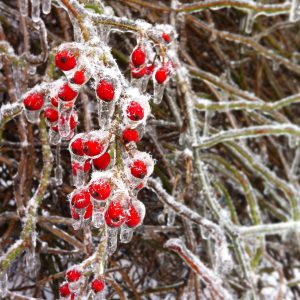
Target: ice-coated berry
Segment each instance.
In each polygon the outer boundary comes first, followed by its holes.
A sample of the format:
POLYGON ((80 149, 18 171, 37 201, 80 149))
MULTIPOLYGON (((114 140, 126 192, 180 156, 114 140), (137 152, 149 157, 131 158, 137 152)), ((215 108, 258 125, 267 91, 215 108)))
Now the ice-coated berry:
POLYGON ((150 74, 151 76, 155 68, 155 65, 153 64, 149 64, 148 66, 147 64, 147 69, 146 74, 150 76, 150 74))
MULTIPOLYGON (((86 220, 91 218, 93 213, 93 205, 91 204, 86 208, 83 218, 86 220)), ((79 220, 80 218, 80 216, 78 212, 76 212, 76 211, 72 206, 71 208, 71 215, 74 220, 79 220)))
POLYGON ((103 151, 103 146, 101 142, 97 140, 88 140, 84 142, 83 146, 83 150, 84 154, 85 154, 90 157, 96 156, 102 153, 103 151))
POLYGON ((78 171, 79 171, 83 169, 84 173, 86 173, 91 169, 91 165, 90 160, 86 160, 83 165, 83 166, 79 163, 75 161, 72 162, 72 174, 76 176, 78 171))
POLYGON ((131 68, 131 74, 133 78, 138 79, 143 77, 147 72, 147 67, 145 66, 141 68, 131 68))
POLYGON ((26 109, 32 111, 40 110, 42 107, 44 103, 44 95, 36 92, 37 93, 33 93, 29 94, 26 98, 24 98, 23 102, 26 109))
POLYGON ((116 200, 111 202, 110 203, 105 213, 105 220, 107 225, 114 228, 119 227, 124 223, 125 219, 125 212, 122 206, 122 205, 121 201, 116 200))
POLYGON ((127 213, 126 220, 126 225, 131 228, 133 228, 140 224, 141 219, 140 216, 138 212, 132 204, 131 204, 127 213))
POLYGON ((107 152, 105 153, 99 157, 95 159, 93 159, 93 164, 95 168, 95 169, 100 170, 102 171, 106 169, 110 163, 111 159, 110 154, 107 152))
POLYGON ((85 74, 84 70, 79 70, 77 71, 76 71, 73 77, 70 81, 72 84, 82 85, 85 81, 87 79, 85 78, 85 74))
POLYGON ((56 109, 49 107, 44 110, 44 115, 47 120, 52 123, 57 121, 58 119, 58 111, 56 109))
POLYGON ((55 63, 57 67, 63 71, 68 71, 72 69, 76 66, 76 60, 73 54, 68 50, 64 50, 57 52, 57 53, 55 57, 55 63))
POLYGON ((171 38, 168 34, 164 32, 162 35, 162 37, 166 43, 170 43, 172 39, 171 38))
POLYGON ((137 143, 139 140, 139 136, 138 131, 134 129, 128 129, 130 128, 123 130, 123 139, 125 143, 133 142, 137 143))
POLYGON ((94 279, 91 283, 91 287, 94 292, 97 293, 102 292, 104 290, 105 284, 103 280, 101 279, 94 279))
MULTIPOLYGON (((77 124, 77 117, 74 116, 76 115, 71 115, 70 119, 69 123, 70 121, 70 128, 72 132, 75 128, 77 124)), ((57 124, 56 126, 52 126, 51 129, 56 132, 58 132, 59 131, 58 126, 57 124)))
POLYGON ((105 200, 109 197, 111 192, 111 188, 110 184, 107 180, 103 179, 99 179, 99 180, 92 182, 89 187, 89 192, 92 197, 97 200, 105 200))
POLYGON ((155 74, 155 78, 158 84, 162 84, 167 80, 168 74, 168 69, 165 67, 161 67, 157 69, 155 74))
POLYGON ((143 119, 144 115, 144 110, 141 105, 137 102, 135 101, 131 101, 128 106, 126 110, 126 113, 129 119, 133 121, 139 121, 143 119))
POLYGON ((75 192, 73 196, 72 195, 71 203, 75 208, 80 209, 86 208, 91 202, 90 199, 90 194, 85 190, 80 190, 82 191, 75 192))
POLYGON ((58 96, 53 97, 51 98, 51 102, 54 107, 58 107, 58 96))
POLYGON ((66 275, 66 279, 70 282, 75 282, 79 280, 81 276, 81 274, 79 270, 75 269, 70 269, 72 270, 67 271, 66 275))
POLYGON ((102 100, 108 102, 112 101, 114 98, 114 96, 115 92, 113 84, 103 79, 99 81, 99 83, 96 90, 97 96, 102 100))
POLYGON ((84 155, 83 146, 83 142, 82 138, 78 138, 74 140, 71 144, 71 149, 74 154, 79 156, 83 156, 84 155))
POLYGON ((64 83, 62 87, 59 90, 58 97, 63 101, 67 101, 65 102, 71 101, 75 99, 78 93, 71 88, 68 83, 64 83))
POLYGON ((145 163, 143 161, 139 160, 136 160, 131 164, 130 169, 131 173, 134 177, 142 179, 147 175, 147 167, 145 163))
POLYGON ((144 64, 146 59, 146 55, 144 51, 139 47, 138 47, 132 52, 131 59, 131 60, 133 64, 135 67, 139 67, 144 64))
POLYGON ((66 282, 59 287, 59 292, 61 297, 68 297, 71 293, 70 289, 69 288, 69 284, 66 282))

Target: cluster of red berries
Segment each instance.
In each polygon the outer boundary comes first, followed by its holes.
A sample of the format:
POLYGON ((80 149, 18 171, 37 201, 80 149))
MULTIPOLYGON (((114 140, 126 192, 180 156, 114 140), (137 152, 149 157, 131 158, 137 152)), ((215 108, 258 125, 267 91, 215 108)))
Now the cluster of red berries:
MULTIPOLYGON (((73 268, 67 271, 66 274, 66 281, 60 285, 59 290, 60 296, 62 300, 74 300, 76 296, 80 296, 81 291, 80 290, 81 288, 84 284, 85 278, 83 275, 81 270, 73 267, 73 268)), ((99 296, 104 293, 105 285, 105 283, 102 277, 97 277, 92 280, 90 284, 91 291, 94 295, 95 296, 99 296)))

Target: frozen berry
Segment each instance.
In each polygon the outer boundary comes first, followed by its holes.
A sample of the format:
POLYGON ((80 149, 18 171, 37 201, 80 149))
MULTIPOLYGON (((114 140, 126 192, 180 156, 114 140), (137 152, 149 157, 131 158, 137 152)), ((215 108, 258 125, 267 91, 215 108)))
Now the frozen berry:
POLYGON ((76 112, 73 112, 73 113, 70 118, 70 127, 71 131, 74 130, 78 122, 77 121, 78 117, 76 112))
POLYGON ((158 84, 163 84, 166 80, 168 76, 168 72, 167 68, 163 67, 160 67, 160 68, 156 70, 155 77, 156 80, 158 84))
POLYGON ((164 32, 162 35, 162 39, 163 38, 165 42, 170 43, 172 39, 171 38, 168 34, 164 32))
POLYGON ((147 75, 151 75, 153 73, 155 66, 154 64, 149 64, 148 66, 147 64, 147 69, 146 73, 147 75))
POLYGON ((137 160, 133 162, 130 167, 131 173, 134 177, 142 179, 147 175, 147 168, 144 162, 140 160, 137 160))
POLYGON ((60 296, 63 297, 68 297, 71 293, 70 288, 69 290, 69 285, 67 282, 63 284, 59 287, 60 296))
POLYGON ((81 85, 85 82, 86 78, 85 79, 85 74, 84 70, 78 70, 80 71, 76 71, 73 77, 70 81, 71 83, 81 85))
POLYGON ((138 67, 144 64, 146 59, 146 55, 144 51, 139 47, 132 52, 131 59, 132 62, 135 67, 138 67))
POLYGON ((101 279, 94 279, 91 283, 91 287, 94 292, 97 293, 102 292, 104 290, 105 284, 103 280, 101 279))
POLYGON ((39 93, 31 93, 25 98, 24 98, 23 102, 26 109, 32 111, 40 110, 42 107, 44 103, 44 98, 43 94, 39 93))
POLYGON ((121 203, 122 202, 117 200, 110 202, 110 203, 105 213, 105 220, 107 225, 114 228, 119 227, 124 223, 125 219, 125 213, 121 203))
POLYGON ((112 101, 114 98, 114 96, 115 92, 113 84, 103 79, 99 81, 99 83, 96 90, 97 96, 102 100, 108 102, 112 101))
POLYGON ((83 147, 83 151, 86 155, 91 157, 96 156, 102 153, 103 151, 103 146, 101 142, 97 140, 88 140, 84 142, 83 147))
POLYGON ((52 123, 57 121, 58 119, 58 111, 55 109, 49 107, 44 110, 44 115, 47 120, 52 123))
POLYGON ((91 163, 90 159, 89 159, 85 161, 84 166, 84 173, 87 173, 91 168, 91 163))
POLYGON ((86 208, 91 202, 90 200, 90 196, 88 192, 84 190, 77 192, 72 196, 71 203, 75 208, 80 209, 86 208))
POLYGON ((83 142, 82 138, 78 138, 74 140, 71 144, 71 149, 74 154, 79 156, 83 156, 84 155, 83 146, 83 142))
POLYGON ((137 102, 135 101, 131 101, 128 106, 126 110, 126 111, 128 118, 132 120, 133 121, 138 121, 143 119, 144 115, 144 110, 141 105, 137 102))
POLYGON ((137 143, 139 140, 139 135, 137 130, 133 129, 125 129, 123 132, 123 139, 125 143, 133 142, 137 143))
POLYGON ((72 174, 76 176, 78 171, 82 170, 83 168, 84 173, 86 173, 91 169, 91 165, 90 160, 86 160, 83 166, 79 163, 75 161, 72 162, 72 174))
POLYGON ((71 88, 68 84, 69 83, 64 83, 64 84, 59 90, 58 96, 61 100, 66 101, 71 101, 75 99, 78 93, 71 88))
POLYGON ((132 228, 137 226, 140 222, 141 220, 140 216, 138 212, 132 204, 131 204, 127 213, 126 220, 126 224, 127 226, 132 228))
POLYGON ((92 202, 86 209, 84 216, 85 221, 86 220, 91 218, 93 213, 93 207, 92 202))
POLYGON ((145 186, 143 185, 145 184, 141 183, 134 189, 139 190, 141 189, 145 186))
POLYGON ((81 273, 76 269, 72 269, 68 271, 67 270, 66 277, 69 282, 75 282, 79 280, 81 276, 81 273))
POLYGON ((102 171, 106 169, 110 163, 111 159, 110 154, 107 152, 105 153, 99 157, 95 159, 93 159, 93 164, 95 168, 95 169, 99 170, 103 170, 102 171))
POLYGON ((97 200, 106 200, 109 196, 111 192, 111 189, 110 184, 107 180, 103 179, 99 179, 99 180, 92 182, 89 187, 89 192, 92 197, 97 200))
POLYGON ((76 60, 73 54, 68 50, 62 50, 57 53, 55 57, 55 63, 58 68, 64 71, 68 71, 72 69, 76 66, 76 60))
POLYGON ((139 69, 135 68, 133 68, 131 70, 131 74, 133 78, 138 79, 143 77, 147 72, 147 67, 145 66, 139 69))
POLYGON ((51 98, 51 102, 54 107, 58 107, 58 97, 56 96, 51 98))

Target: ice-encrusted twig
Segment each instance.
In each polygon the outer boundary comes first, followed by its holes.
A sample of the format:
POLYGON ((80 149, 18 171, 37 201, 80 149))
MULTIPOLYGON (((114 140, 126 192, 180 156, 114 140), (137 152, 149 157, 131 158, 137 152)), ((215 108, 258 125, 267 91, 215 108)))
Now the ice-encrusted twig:
POLYGON ((41 203, 48 184, 52 168, 53 156, 48 141, 48 137, 45 120, 42 117, 39 124, 40 132, 40 138, 42 145, 43 167, 41 175, 40 183, 38 187, 33 196, 28 203, 26 209, 26 217, 21 235, 19 240, 12 245, 7 251, 0 259, 0 273, 8 268, 10 264, 30 242, 30 237, 35 229, 36 221, 36 216, 37 210, 41 203))
POLYGON ((290 222, 286 222, 271 224, 267 224, 252 226, 240 226, 238 229, 240 236, 244 238, 262 235, 269 235, 284 234, 288 232, 296 231, 300 231, 300 221, 288 221, 290 222))
POLYGON ((211 270, 204 265, 197 256, 187 249, 185 245, 182 240, 174 238, 175 239, 170 239, 165 243, 164 247, 177 253, 186 263, 193 271, 200 275, 201 278, 207 286, 207 287, 213 291, 213 294, 217 295, 221 299, 228 300, 233 299, 229 292, 223 287, 220 278, 211 270))
POLYGON ((209 111, 226 112, 229 110, 258 110, 266 112, 281 109, 289 105, 294 104, 300 102, 300 94, 298 93, 274 102, 264 102, 258 101, 260 102, 242 100, 236 101, 228 101, 216 102, 201 98, 196 99, 195 107, 200 111, 209 111))
POLYGON ((201 149, 209 148, 223 142, 230 141, 235 139, 254 138, 262 136, 266 136, 270 135, 281 136, 283 135, 300 137, 300 127, 296 125, 290 124, 278 124, 274 125, 262 125, 230 130, 221 132, 210 136, 206 138, 202 138, 198 144, 197 143, 193 144, 193 147, 201 149))

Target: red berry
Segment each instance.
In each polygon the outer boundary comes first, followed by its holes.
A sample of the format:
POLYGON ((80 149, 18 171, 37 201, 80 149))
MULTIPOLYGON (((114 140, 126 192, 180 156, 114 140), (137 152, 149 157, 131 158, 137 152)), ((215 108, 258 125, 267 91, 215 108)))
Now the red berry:
POLYGON ((171 38, 167 33, 163 33, 162 36, 162 38, 166 41, 164 42, 170 43, 172 39, 171 38))
POLYGON ((83 145, 83 151, 86 155, 91 157, 96 156, 102 153, 103 151, 103 146, 100 141, 94 140, 87 140, 89 141, 85 141, 83 145))
POLYGON ((149 64, 151 65, 147 65, 147 73, 146 71, 147 75, 151 75, 153 73, 155 66, 154 64, 149 64))
POLYGON ((91 287, 94 292, 97 293, 102 292, 104 290, 105 284, 103 280, 101 279, 94 279, 91 283, 91 287))
POLYGON ((47 120, 52 123, 57 121, 58 119, 58 111, 55 109, 49 107, 44 110, 44 115, 47 120))
POLYGON ((58 97, 56 96, 51 98, 51 102, 54 107, 58 107, 58 97))
POLYGON ((23 101, 25 108, 28 110, 34 111, 39 110, 41 109, 44 103, 44 98, 43 94, 39 93, 32 93, 28 95, 23 101))
POLYGON ((103 179, 100 179, 90 184, 89 188, 89 192, 92 197, 97 200, 106 200, 109 196, 111 192, 111 190, 110 183, 107 181, 103 179))
POLYGON ((132 68, 131 70, 131 74, 133 78, 138 79, 143 77, 147 72, 147 67, 145 66, 140 69, 132 68))
POLYGON ((69 284, 67 283, 65 283, 59 287, 60 296, 62 297, 66 297, 70 295, 71 293, 70 289, 69 288, 69 284))
POLYGON ((87 173, 91 168, 91 162, 89 159, 85 161, 84 166, 84 173, 87 173))
POLYGON ((83 156, 84 155, 83 146, 83 142, 82 138, 78 138, 74 140, 71 144, 71 149, 74 154, 79 156, 83 156))
POLYGON ((90 196, 88 192, 84 190, 75 193, 72 197, 71 203, 75 208, 80 209, 86 208, 91 202, 90 200, 90 196))
POLYGON ((132 204, 131 204, 127 213, 127 217, 126 224, 127 226, 132 228, 137 226, 140 222, 140 216, 138 212, 132 204))
POLYGON ((105 213, 105 220, 107 225, 114 228, 119 227, 124 223, 125 219, 125 213, 121 203, 121 201, 111 201, 105 213))
POLYGON ((114 98, 114 88, 113 84, 103 79, 99 81, 99 83, 96 90, 97 96, 102 100, 108 102, 112 101, 114 98))
POLYGON ((144 110, 141 105, 137 102, 133 101, 131 101, 128 106, 126 110, 126 111, 128 118, 132 120, 133 121, 138 121, 143 119, 144 115, 144 110))
POLYGON ((58 68, 64 71, 68 71, 72 69, 76 66, 76 60, 73 54, 68 50, 62 50, 57 53, 55 57, 55 63, 58 68))
POLYGON ((70 129, 73 130, 74 130, 74 129, 76 126, 78 122, 77 121, 77 114, 75 113, 73 113, 70 118, 70 129))
POLYGON ((168 76, 168 72, 167 68, 163 67, 158 68, 155 74, 155 78, 157 82, 157 83, 162 84, 165 82, 168 76))
POLYGON ((134 177, 142 179, 147 175, 147 168, 144 162, 140 160, 137 160, 133 162, 134 163, 130 166, 131 172, 131 173, 134 177))
POLYGON ((123 132, 123 139, 125 143, 133 142, 137 143, 139 140, 139 135, 137 130, 133 129, 125 129, 123 132))
POLYGON ((85 221, 86 220, 91 218, 93 213, 93 206, 91 203, 86 209, 84 216, 85 221))
POLYGON ((74 269, 72 269, 68 271, 67 270, 66 277, 69 282, 75 282, 79 280, 81 276, 81 274, 78 270, 74 269))
POLYGON ((58 96, 61 100, 66 101, 70 101, 74 100, 77 95, 77 92, 72 89, 68 84, 69 83, 64 83, 64 84, 59 90, 58 96))
POLYGON ((80 71, 76 71, 73 77, 70 81, 71 83, 81 85, 85 82, 86 78, 85 79, 85 74, 84 70, 78 70, 80 71))
POLYGON ((131 59, 132 62, 135 67, 138 67, 144 64, 146 59, 146 55, 144 51, 139 47, 132 52, 131 59))
POLYGON ((107 152, 101 156, 93 160, 93 164, 96 169, 99 170, 105 170, 108 166, 110 164, 111 158, 109 153, 107 152))
POLYGON ((139 190, 143 188, 144 184, 142 183, 140 183, 136 188, 136 190, 139 190))

